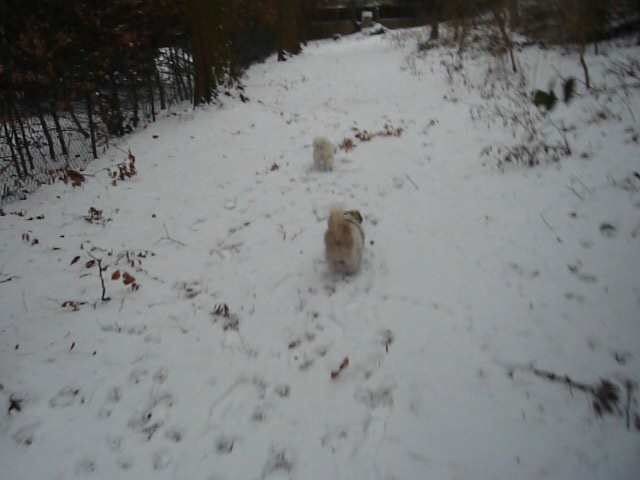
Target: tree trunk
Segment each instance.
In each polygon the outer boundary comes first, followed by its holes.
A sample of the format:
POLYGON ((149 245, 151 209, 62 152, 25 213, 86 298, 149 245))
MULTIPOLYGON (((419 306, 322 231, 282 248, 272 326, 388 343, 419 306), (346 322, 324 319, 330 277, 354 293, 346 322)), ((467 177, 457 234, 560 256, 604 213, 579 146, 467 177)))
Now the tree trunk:
MULTIPOLYGON (((640 16, 640 0, 636 0, 635 4, 636 6, 636 14, 640 16)), ((636 28, 638 29, 638 34, 637 45, 639 45, 640 47, 640 25, 636 24, 636 28)))
POLYGON ((88 139, 90 136, 89 132, 86 131, 82 125, 80 121, 76 115, 72 105, 70 102, 66 108, 71 118, 79 132, 82 134, 85 139, 88 139))
POLYGON ((193 87, 195 79, 193 64, 190 60, 186 57, 183 49, 181 49, 178 55, 181 66, 181 70, 184 74, 186 78, 186 82, 184 82, 186 91, 187 99, 192 100, 194 95, 194 91, 193 87))
POLYGON ((43 130, 43 134, 44 134, 47 140, 48 147, 51 159, 54 161, 56 160, 55 150, 55 146, 51 135, 45 119, 40 105, 38 103, 37 108, 37 115, 41 124, 43 130))
POLYGON ((351 19, 353 24, 353 28, 356 32, 360 30, 359 27, 359 22, 357 17, 356 4, 355 0, 350 0, 349 2, 349 6, 351 15, 351 19))
POLYGON ((582 45, 580 51, 580 62, 583 69, 584 74, 585 78, 585 85, 587 89, 591 89, 590 81, 590 77, 588 67, 585 60, 584 56, 586 48, 586 45, 582 45))
MULTIPOLYGON (((31 170, 35 169, 33 161, 33 157, 30 150, 30 144, 27 138, 23 120, 18 110, 13 103, 13 107, 17 123, 19 124, 22 139, 22 143, 24 151, 29 162, 29 166, 31 170)), ((27 172, 26 166, 23 159, 23 167, 27 172)))
POLYGON ((157 85, 160 103, 160 109, 165 111, 166 107, 166 99, 163 85, 160 76, 158 69, 155 65, 151 65, 151 67, 155 81, 157 85))
POLYGON ((14 166, 17 175, 20 179, 26 176, 26 171, 23 173, 20 167, 20 164, 18 160, 18 156, 14 148, 13 142, 11 138, 11 133, 8 127, 8 122, 4 121, 6 122, 2 122, 5 133, 6 139, 10 149, 11 156, 14 166))
POLYGON ((430 41, 435 41, 439 40, 439 24, 441 20, 442 14, 442 9, 441 0, 437 0, 430 3, 431 9, 431 22, 430 41))
POLYGON ((177 52, 173 47, 169 47, 169 59, 173 73, 174 79, 173 83, 174 89, 174 93, 180 101, 184 101, 187 97, 186 90, 186 86, 184 86, 182 79, 182 73, 177 52))
POLYGON ((150 72, 147 76, 148 95, 149 95, 152 119, 155 123, 156 118, 155 109, 155 101, 153 87, 153 83, 152 72, 150 72))
POLYGON ((213 73, 213 68, 208 50, 211 48, 209 44, 210 30, 206 17, 208 10, 206 0, 188 0, 187 5, 191 29, 191 44, 195 71, 194 90, 194 107, 204 103, 210 103, 214 97, 217 87, 213 73))
POLYGON ((14 121, 12 112, 11 111, 13 107, 10 102, 8 105, 8 118, 11 125, 11 129, 15 141, 15 145, 18 155, 20 159, 20 164, 25 178, 28 174, 28 169, 25 157, 23 153, 23 146, 21 146, 21 142, 16 125, 14 121))
POLYGON ((519 27, 520 23, 519 10, 518 0, 509 0, 509 12, 510 30, 514 30, 519 27))
POLYGON ((217 96, 219 85, 226 81, 235 82, 231 73, 231 55, 228 35, 223 28, 224 22, 224 9, 221 3, 208 0, 187 0, 187 12, 191 29, 191 38, 194 72, 194 106, 204 103, 209 103, 217 96))
POLYGON ((286 60, 286 54, 296 55, 301 52, 300 39, 300 27, 298 23, 299 15, 299 4, 298 0, 278 0, 279 20, 279 36, 278 59, 280 61, 286 60))
POLYGON ((87 112, 90 132, 92 151, 94 159, 98 159, 96 143, 95 124, 93 118, 93 102, 90 93, 87 92, 86 96, 87 112))
POLYGON ((299 35, 299 40, 305 47, 307 44, 308 39, 307 34, 307 29, 304 15, 303 14, 301 5, 299 0, 295 1, 296 13, 296 19, 298 27, 299 35))
POLYGON ((63 155, 66 156, 68 153, 63 131, 56 111, 56 104, 54 100, 50 104, 50 109, 51 115, 53 119, 61 150, 63 155))
POLYGON ((108 107, 108 111, 105 112, 105 118, 104 118, 107 129, 110 134, 119 137, 124 136, 124 117, 120 100, 119 87, 118 83, 112 74, 110 81, 111 94, 107 97, 108 107))
MULTIPOLYGON (((127 80, 128 80, 131 97, 130 101, 131 101, 133 112, 133 116, 130 121, 128 128, 132 130, 137 128, 140 120, 139 115, 139 96, 138 92, 137 83, 138 73, 130 70, 127 75, 128 76, 127 80), (133 124, 133 127, 130 126, 133 124)), ((153 97, 153 90, 151 90, 151 96, 150 98, 152 104, 154 100, 153 97)), ((150 80, 148 84, 151 84, 150 80)))

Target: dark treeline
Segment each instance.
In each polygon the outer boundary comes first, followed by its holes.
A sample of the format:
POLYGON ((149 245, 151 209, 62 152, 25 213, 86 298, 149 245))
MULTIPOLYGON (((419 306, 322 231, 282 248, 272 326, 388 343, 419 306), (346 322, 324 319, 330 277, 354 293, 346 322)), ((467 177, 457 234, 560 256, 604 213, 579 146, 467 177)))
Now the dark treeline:
POLYGON ((189 101, 196 104, 215 100, 221 92, 237 86, 241 68, 275 50, 277 43, 277 0, 0 0, 0 183, 2 200, 17 195, 31 183, 42 183, 60 178, 60 172, 81 166, 88 157, 96 157, 112 138, 131 132, 145 122, 154 121, 158 110, 178 102, 189 101))
MULTIPOLYGON (((164 103, 166 96, 157 59, 160 47, 175 47, 184 36, 185 26, 181 18, 179 2, 167 0, 96 0, 90 1, 70 0, 24 1, 1 1, 0 51, 2 55, 0 75, 0 107, 3 121, 11 126, 29 116, 53 116, 54 132, 42 121, 44 134, 56 134, 60 143, 65 144, 54 118, 64 111, 83 134, 90 137, 94 122, 100 120, 111 135, 120 135, 136 126, 140 120, 140 106, 143 98, 157 97, 164 103), (83 111, 81 122, 77 110, 83 111)), ((177 98, 188 98, 188 71, 178 70, 185 59, 185 52, 165 51, 168 65, 172 65, 177 98)), ((14 134, 9 140, 21 140, 14 134)))
POLYGON ((394 2, 313 0, 0 0, 0 189, 0 202, 15 196, 39 183, 55 180, 66 170, 79 167, 90 157, 97 157, 112 139, 132 131, 146 122, 154 120, 158 111, 178 102, 189 101, 195 105, 216 100, 220 94, 238 88, 241 69, 277 50, 280 61, 300 51, 308 37, 310 22, 333 17, 340 7, 358 29, 361 11, 372 8, 379 13, 384 8, 415 13, 432 25, 432 34, 437 35, 439 22, 451 21, 463 42, 466 28, 476 17, 491 14, 507 36, 507 29, 545 36, 552 41, 577 41, 583 45, 607 37, 611 30, 625 24, 619 20, 638 19, 640 0, 407 0, 394 2))

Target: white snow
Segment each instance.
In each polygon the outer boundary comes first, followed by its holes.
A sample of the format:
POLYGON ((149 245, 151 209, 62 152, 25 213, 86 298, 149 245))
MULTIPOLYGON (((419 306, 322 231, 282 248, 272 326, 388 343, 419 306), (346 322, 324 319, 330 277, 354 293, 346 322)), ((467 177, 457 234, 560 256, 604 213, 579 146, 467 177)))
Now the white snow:
MULTIPOLYGON (((605 54, 587 56, 595 83, 603 89, 597 97, 578 86, 579 99, 552 112, 553 123, 568 126, 572 153, 557 164, 501 170, 483 148, 515 144, 521 136, 492 112, 492 105, 514 108, 506 93, 482 97, 500 63, 478 52, 449 77, 456 49, 436 48, 417 56, 411 31, 404 38, 355 36, 309 44, 300 55, 280 64, 273 58, 248 70, 245 81, 249 103, 225 97, 223 105, 192 111, 187 105, 126 139, 87 168, 87 181, 78 188, 59 183, 41 189, 24 201, 5 206, 0 225, 0 478, 10 480, 57 479, 450 479, 636 479, 640 471, 640 433, 634 425, 638 390, 632 392, 629 430, 626 421, 626 390, 620 389, 622 412, 598 417, 586 392, 534 375, 531 366, 595 386, 604 378, 619 386, 640 380, 640 169, 637 141, 640 91, 632 86, 624 93, 604 71, 611 59, 639 55, 640 48, 613 44, 601 46, 605 54), (324 260, 323 237, 329 208, 336 203, 362 211, 367 242, 361 273, 345 278, 331 274, 324 260), (333 172, 313 171, 311 141, 320 133, 337 144, 350 137, 356 148, 338 152, 333 172), (112 185, 110 175, 131 150, 138 174, 112 185), (385 125, 403 130, 399 136, 376 136, 366 143, 354 138, 354 129, 381 132, 385 125), (103 303, 97 264, 86 266, 92 256, 101 260, 108 301, 103 303), (110 278, 115 271, 134 276, 138 290, 110 278), (103 212, 100 219, 86 220, 90 206, 103 212), (334 380, 330 376, 347 356, 349 364, 334 380), (482 120, 469 112, 484 107, 482 120)), ((561 75, 583 75, 576 55, 530 47, 516 53, 530 88, 544 88, 561 75)), ((558 131, 545 122, 544 134, 557 141, 558 131)))

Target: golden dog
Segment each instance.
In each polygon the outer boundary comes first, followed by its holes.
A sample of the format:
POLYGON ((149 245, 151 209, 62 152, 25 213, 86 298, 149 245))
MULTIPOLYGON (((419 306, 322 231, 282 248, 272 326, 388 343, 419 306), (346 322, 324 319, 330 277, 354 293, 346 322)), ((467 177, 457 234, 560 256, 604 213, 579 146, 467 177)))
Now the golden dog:
POLYGON ((363 216, 356 210, 343 211, 341 208, 333 208, 330 213, 328 220, 328 228, 324 236, 326 259, 334 271, 338 271, 344 268, 348 274, 355 274, 358 270, 364 247, 365 236, 362 227, 363 216))

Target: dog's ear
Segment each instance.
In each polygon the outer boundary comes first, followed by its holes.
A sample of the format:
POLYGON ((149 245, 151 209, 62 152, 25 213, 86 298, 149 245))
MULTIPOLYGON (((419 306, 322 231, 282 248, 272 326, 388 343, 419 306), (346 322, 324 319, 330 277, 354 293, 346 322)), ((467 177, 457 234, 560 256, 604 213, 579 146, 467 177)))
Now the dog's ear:
POLYGON ((356 222, 360 224, 363 222, 363 218, 361 214, 358 210, 351 210, 347 212, 346 212, 349 216, 353 218, 356 222))

